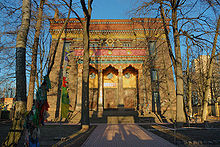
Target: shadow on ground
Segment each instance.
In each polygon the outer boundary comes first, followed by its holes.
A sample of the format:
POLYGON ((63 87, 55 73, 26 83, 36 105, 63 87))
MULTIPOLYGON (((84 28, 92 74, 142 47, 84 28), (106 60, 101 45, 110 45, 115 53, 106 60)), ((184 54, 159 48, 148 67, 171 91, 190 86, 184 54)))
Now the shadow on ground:
POLYGON ((169 141, 170 142, 179 146, 192 146, 190 145, 197 146, 220 146, 220 122, 218 121, 219 122, 203 123, 198 123, 188 124, 184 124, 184 126, 180 128, 176 128, 174 124, 168 124, 146 125, 142 125, 142 127, 151 132, 169 141))

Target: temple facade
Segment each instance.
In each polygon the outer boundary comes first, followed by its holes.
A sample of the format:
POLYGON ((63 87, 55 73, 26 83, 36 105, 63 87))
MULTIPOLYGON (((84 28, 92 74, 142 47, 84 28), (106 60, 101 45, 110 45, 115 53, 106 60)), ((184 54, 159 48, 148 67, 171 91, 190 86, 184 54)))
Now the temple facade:
MULTIPOLYGON (((171 62, 163 31, 161 19, 151 18, 134 18, 130 19, 97 19, 91 20, 90 29, 90 50, 89 89, 89 108, 91 112, 102 112, 107 109, 114 109, 123 108, 141 112, 142 116, 149 113, 158 113, 174 119, 175 115, 176 103, 175 87, 171 62)), ((61 93, 62 83, 66 83, 70 104, 70 111, 77 112, 81 111, 82 88, 83 36, 82 31, 82 27, 78 20, 74 18, 70 20, 60 38, 58 48, 56 52, 54 65, 51 72, 50 77, 52 88, 48 93, 49 113, 50 115, 49 120, 54 120, 60 116, 61 106, 61 93)), ((54 53, 54 48, 58 38, 58 35, 64 23, 64 19, 50 19, 50 32, 52 36, 51 55, 54 53)))

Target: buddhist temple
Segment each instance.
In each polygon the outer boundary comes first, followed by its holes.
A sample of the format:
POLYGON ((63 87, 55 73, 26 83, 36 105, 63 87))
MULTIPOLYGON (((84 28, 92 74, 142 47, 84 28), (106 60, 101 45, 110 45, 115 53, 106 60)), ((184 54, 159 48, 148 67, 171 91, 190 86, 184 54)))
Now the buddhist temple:
MULTIPOLYGON (((89 82, 89 108, 91 114, 95 112, 101 114, 106 110, 117 110, 123 108, 123 110, 132 110, 138 112, 139 115, 146 116, 153 113, 159 114, 174 120, 176 107, 176 98, 173 72, 165 37, 162 26, 162 20, 158 18, 132 18, 130 19, 92 19, 90 25, 90 59, 89 82)), ((50 77, 52 88, 48 93, 49 113, 50 115, 49 120, 55 120, 60 117, 61 105, 61 90, 63 83, 67 87, 67 91, 70 103, 70 111, 77 115, 81 111, 82 88, 83 37, 82 31, 82 26, 77 19, 71 18, 60 38, 58 48, 56 52, 54 65, 51 72, 50 77)), ((57 19, 50 19, 50 32, 52 36, 51 55, 54 53, 54 48, 65 19, 57 19)))

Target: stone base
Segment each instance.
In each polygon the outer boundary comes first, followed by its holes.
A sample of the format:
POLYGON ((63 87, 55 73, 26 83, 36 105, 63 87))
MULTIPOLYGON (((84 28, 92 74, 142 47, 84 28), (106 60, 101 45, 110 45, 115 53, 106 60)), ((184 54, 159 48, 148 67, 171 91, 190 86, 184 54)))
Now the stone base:
POLYGON ((98 112, 103 112, 103 106, 98 106, 98 112))
POLYGON ((75 111, 81 111, 81 104, 76 104, 76 107, 75 111))
POLYGON ((108 116, 107 119, 107 123, 110 124, 132 124, 136 121, 134 121, 134 117, 132 116, 108 116))
POLYGON ((103 117, 103 111, 99 111, 97 114, 98 119, 99 118, 103 117))

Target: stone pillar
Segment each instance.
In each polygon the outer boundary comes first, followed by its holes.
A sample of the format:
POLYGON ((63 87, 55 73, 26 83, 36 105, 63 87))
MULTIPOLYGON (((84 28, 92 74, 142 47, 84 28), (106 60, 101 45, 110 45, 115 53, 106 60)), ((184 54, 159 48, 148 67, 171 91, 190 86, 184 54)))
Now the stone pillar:
POLYGON ((102 112, 103 110, 103 77, 102 70, 99 70, 98 73, 99 76, 98 79, 99 77, 98 81, 99 85, 98 86, 99 90, 98 88, 99 91, 98 102, 98 112, 102 112))
POLYGON ((80 111, 81 110, 81 106, 82 102, 81 104, 82 96, 82 68, 80 67, 78 67, 78 79, 77 88, 78 86, 77 91, 77 98, 76 111, 80 111))
POLYGON ((137 107, 139 110, 143 108, 144 106, 145 98, 144 94, 145 96, 144 91, 145 87, 144 86, 143 71, 144 70, 140 69, 138 71, 138 88, 139 102, 138 101, 139 106, 137 107), (140 106, 142 107, 139 107, 140 106))
POLYGON ((118 78, 118 107, 124 107, 123 91, 123 69, 121 68, 117 71, 119 71, 118 78))

